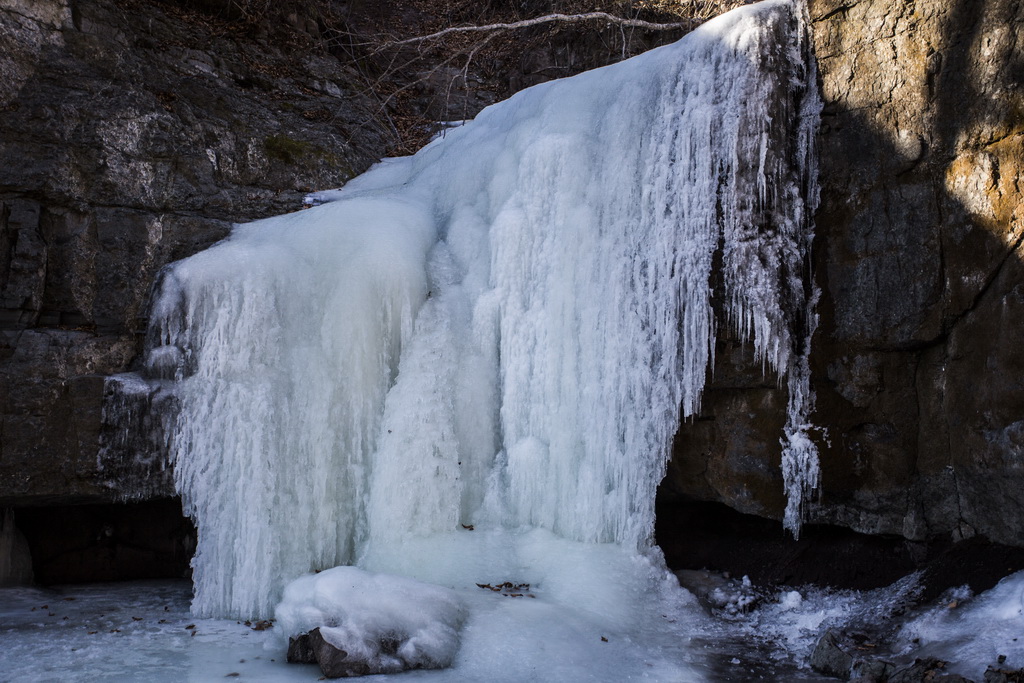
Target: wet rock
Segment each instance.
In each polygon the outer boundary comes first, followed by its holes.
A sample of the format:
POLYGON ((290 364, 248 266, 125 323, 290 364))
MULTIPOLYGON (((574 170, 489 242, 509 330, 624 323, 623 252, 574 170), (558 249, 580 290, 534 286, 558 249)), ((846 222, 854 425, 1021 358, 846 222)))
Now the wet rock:
POLYGON ((862 659, 855 662, 852 667, 851 682, 856 683, 885 683, 896 669, 895 665, 889 662, 879 659, 862 659))
POLYGON ((888 679, 888 683, 929 683, 933 681, 940 680, 947 676, 944 672, 947 662, 933 658, 916 659, 912 665, 897 670, 888 679))
POLYGON ((811 655, 809 662, 814 671, 846 680, 849 679, 853 660, 852 656, 840 647, 840 633, 833 629, 829 629, 820 638, 811 655))
POLYGON ((985 671, 983 679, 984 683, 1024 683, 1024 668, 1020 669, 1006 669, 1001 667, 989 666, 985 671))
POLYGON ((316 656, 311 641, 311 634, 306 633, 288 637, 289 641, 286 658, 288 663, 306 663, 310 664, 317 663, 316 656))

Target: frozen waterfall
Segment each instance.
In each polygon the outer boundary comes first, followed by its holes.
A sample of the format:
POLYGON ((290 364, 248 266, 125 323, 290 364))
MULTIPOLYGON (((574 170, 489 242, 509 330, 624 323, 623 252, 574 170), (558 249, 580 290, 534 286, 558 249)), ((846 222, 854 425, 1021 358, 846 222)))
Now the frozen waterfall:
POLYGON ((805 352, 814 323, 808 261, 810 218, 816 202, 812 144, 819 106, 799 9, 789 2, 771 0, 710 21, 681 41, 620 64, 525 90, 409 157, 384 161, 312 209, 236 227, 229 239, 165 270, 151 316, 146 371, 176 398, 177 415, 170 439, 177 485, 199 530, 193 610, 199 615, 270 616, 286 582, 311 571, 348 563, 458 587, 506 577, 572 587, 537 569, 562 552, 585 566, 584 547, 642 558, 651 550, 655 495, 680 418, 696 413, 715 345, 714 293, 725 294, 718 311, 753 344, 763 363, 788 378, 790 417, 784 438, 788 527, 799 529, 801 507, 816 484, 817 454, 807 434, 811 400, 805 352))

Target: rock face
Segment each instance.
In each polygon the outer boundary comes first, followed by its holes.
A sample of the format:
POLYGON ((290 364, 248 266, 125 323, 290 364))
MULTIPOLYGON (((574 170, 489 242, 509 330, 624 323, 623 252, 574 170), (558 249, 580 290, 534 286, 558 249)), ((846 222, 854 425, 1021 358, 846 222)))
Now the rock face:
MULTIPOLYGON (((292 13, 284 23, 245 30, 184 8, 226 6, 231 3, 88 0, 7 0, 0 11, 0 145, 0 494, 0 507, 170 496, 165 463, 134 457, 146 448, 120 441, 98 458, 105 390, 142 405, 155 397, 122 392, 105 378, 130 368, 138 353, 149 289, 159 269, 226 236, 230 223, 297 209, 304 191, 338 186, 384 154, 388 143, 374 106, 357 94, 357 75, 323 47, 320 23, 292 13)), ((980 536, 1011 545, 1024 546, 1024 204, 1021 193, 1024 158, 1024 59, 1020 44, 1024 10, 1015 0, 844 0, 808 0, 825 104, 819 141, 821 184, 813 274, 822 293, 811 359, 823 484, 807 520, 918 540, 980 536)), ((701 414, 681 428, 662 499, 721 502, 744 512, 781 520, 784 504, 779 460, 787 397, 740 340, 722 336, 701 414)), ((559 54, 522 54, 522 72, 565 73, 559 54)), ((501 74, 511 90, 532 78, 501 74)), ((483 95, 461 109, 491 101, 483 95)))
MULTIPOLYGON (((812 346, 812 379, 817 396, 816 424, 821 428, 822 486, 808 521, 840 524, 867 533, 896 534, 914 540, 979 536, 1010 545, 1024 545, 1024 184, 1024 94, 1022 90, 1024 7, 1013 1, 924 0, 912 4, 890 0, 812 0, 809 4, 824 101, 820 138, 821 204, 816 218, 815 275, 821 291, 820 324, 812 346)), ((676 457, 662 491, 665 498, 721 501, 746 512, 780 519, 782 508, 778 437, 786 395, 747 358, 742 344, 724 341, 701 417, 679 431, 676 457)))
POLYGON ((839 11, 840 3, 823 3, 814 10, 827 106, 822 137, 823 205, 818 269, 828 294, 822 312, 828 322, 821 340, 819 398, 834 439, 826 458, 822 519, 917 539, 949 533, 962 538, 976 533, 1007 544, 1024 545, 1024 477, 1024 206, 1021 181, 1024 168, 1024 92, 1021 85, 1024 9, 1016 2, 958 2, 902 4, 870 3, 839 11), (878 74, 868 82, 850 76, 864 71, 878 74))
POLYGON ((323 48, 316 22, 301 21, 303 32, 282 24, 243 29, 173 3, 51 0, 13 0, 0 7, 0 159, 0 430, 0 507, 53 502, 92 502, 173 494, 163 468, 146 461, 133 481, 131 458, 106 467, 97 457, 105 376, 128 369, 138 351, 150 286, 161 267, 225 237, 232 222, 299 209, 305 191, 339 186, 385 153, 386 141, 372 105, 355 92, 356 74, 323 48), (150 482, 143 491, 132 490, 141 478, 150 482))

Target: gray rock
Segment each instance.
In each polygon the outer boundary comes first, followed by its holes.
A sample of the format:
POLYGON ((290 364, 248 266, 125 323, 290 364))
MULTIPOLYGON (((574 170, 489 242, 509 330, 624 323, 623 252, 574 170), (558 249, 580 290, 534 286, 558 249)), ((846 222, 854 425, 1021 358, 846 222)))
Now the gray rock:
POLYGON ((885 683, 889 677, 896 669, 895 665, 889 662, 879 659, 862 659, 854 662, 850 680, 857 683, 885 683))
POLYGON ((290 636, 288 646, 286 658, 288 663, 299 663, 312 664, 317 663, 316 654, 312 646, 311 637, 310 633, 305 633, 294 636, 290 636))
POLYGON ((841 648, 839 643, 840 639, 838 632, 833 629, 828 629, 820 638, 811 655, 809 662, 812 669, 817 672, 843 679, 849 679, 853 660, 852 656, 841 648))

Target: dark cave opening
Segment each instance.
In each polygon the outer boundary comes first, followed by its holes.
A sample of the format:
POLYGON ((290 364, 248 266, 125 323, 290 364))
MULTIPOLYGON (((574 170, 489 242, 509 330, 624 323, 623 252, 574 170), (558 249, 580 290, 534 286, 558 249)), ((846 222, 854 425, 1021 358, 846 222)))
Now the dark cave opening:
POLYGON ((13 508, 15 525, 27 544, 30 553, 34 582, 42 585, 146 579, 187 578, 191 575, 190 562, 195 548, 196 530, 192 523, 183 513, 180 498, 165 498, 141 502, 23 507, 13 508))
MULTIPOLYGON (((948 588, 967 584, 975 592, 989 589, 1006 575, 1024 569, 1024 549, 1002 545, 977 537, 954 543, 950 541, 912 542, 900 537, 861 534, 839 526, 805 525, 798 541, 782 529, 781 522, 738 512, 721 503, 658 497, 655 537, 671 570, 712 570, 735 577, 748 576, 755 584, 781 586, 814 585, 863 590, 886 586, 915 571, 924 571, 924 600, 936 597, 948 588)), ((182 511, 180 497, 141 502, 13 507, 14 521, 30 553, 34 582, 41 585, 190 577, 197 530, 182 511)))
POLYGON ((1002 578, 1024 568, 1024 549, 993 543, 979 536, 955 543, 949 540, 937 539, 927 542, 915 542, 899 537, 861 534, 846 528, 827 525, 804 525, 799 541, 783 530, 782 522, 738 512, 721 503, 659 497, 656 508, 656 539, 671 570, 709 570, 726 573, 736 578, 747 576, 757 585, 792 586, 811 584, 837 588, 863 590, 884 587, 915 571, 922 571, 923 600, 932 600, 951 587, 967 585, 976 593, 991 588, 1002 578))

